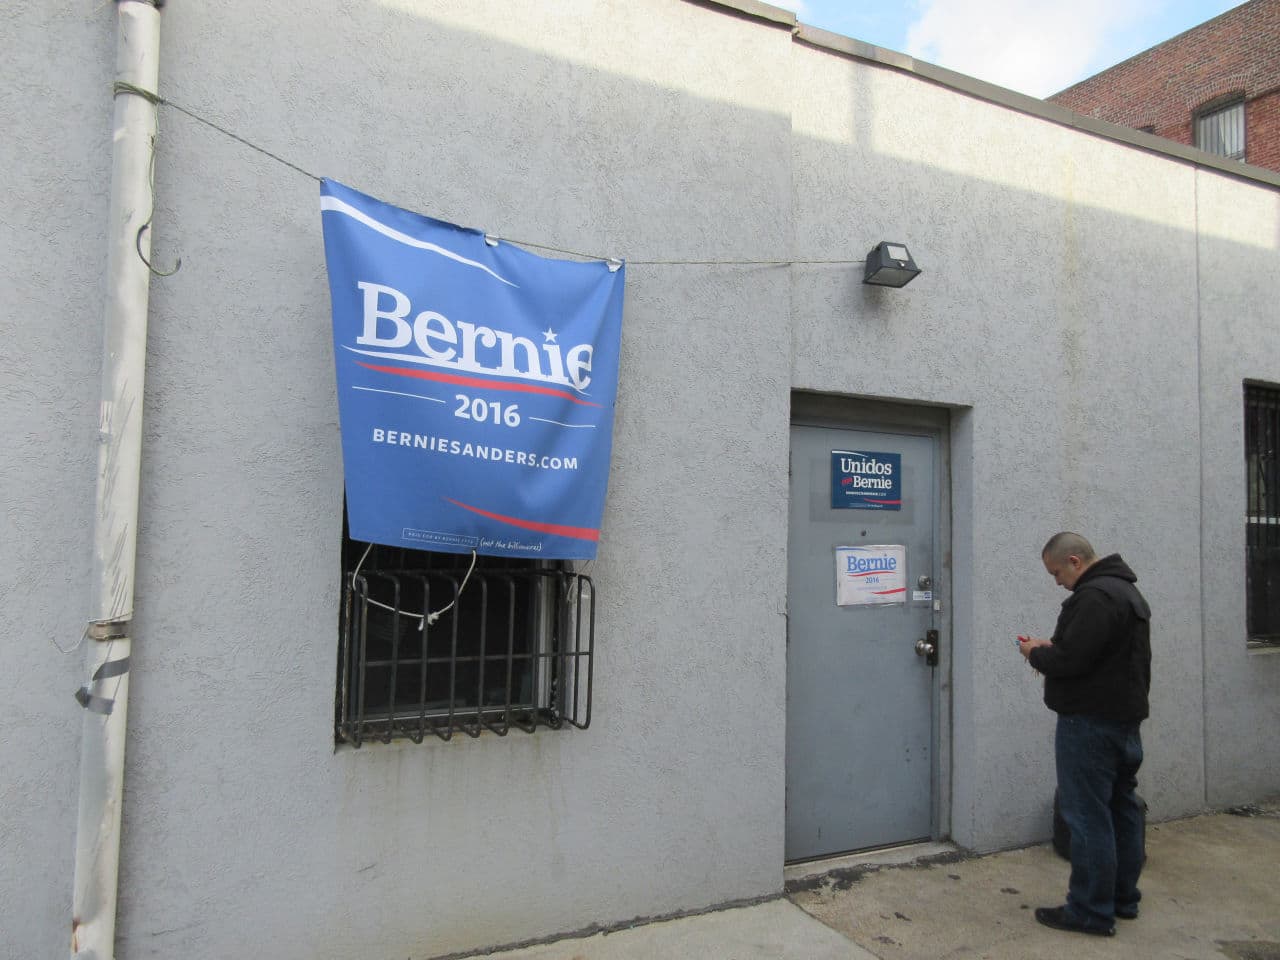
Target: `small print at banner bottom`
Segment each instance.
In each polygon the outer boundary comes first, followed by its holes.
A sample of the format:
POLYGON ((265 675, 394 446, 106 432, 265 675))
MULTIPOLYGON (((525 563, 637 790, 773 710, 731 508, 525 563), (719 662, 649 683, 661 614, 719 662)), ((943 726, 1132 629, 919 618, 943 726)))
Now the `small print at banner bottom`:
POLYGON ((592 559, 596 554, 607 488, 618 372, 625 267, 616 263, 549 260, 503 242, 491 246, 482 232, 411 213, 325 178, 321 184, 321 213, 332 307, 336 373, 350 535, 353 539, 415 549, 543 559, 592 559))
POLYGON ((901 604, 906 601, 906 545, 865 545, 861 546, 841 546, 835 548, 836 602, 838 606, 901 604))

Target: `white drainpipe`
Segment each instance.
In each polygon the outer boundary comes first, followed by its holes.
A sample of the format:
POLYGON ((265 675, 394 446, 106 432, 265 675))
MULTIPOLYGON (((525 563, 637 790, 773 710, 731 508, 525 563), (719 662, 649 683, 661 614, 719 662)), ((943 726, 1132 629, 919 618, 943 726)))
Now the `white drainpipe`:
POLYGON ((76 840, 71 956, 80 960, 113 960, 114 950, 135 565, 150 267, 150 231, 146 228, 153 209, 152 175, 157 113, 160 0, 117 0, 117 50, 114 98, 112 173, 108 228, 108 267, 104 323, 91 619, 88 628, 87 681, 76 696, 84 709, 78 822, 76 840))

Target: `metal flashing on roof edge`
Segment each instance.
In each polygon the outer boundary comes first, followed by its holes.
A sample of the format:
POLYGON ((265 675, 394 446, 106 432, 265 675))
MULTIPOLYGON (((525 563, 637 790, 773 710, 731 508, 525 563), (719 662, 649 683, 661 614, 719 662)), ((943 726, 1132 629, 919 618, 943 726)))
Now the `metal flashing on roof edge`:
POLYGON ((794 32, 794 40, 812 47, 891 68, 987 102, 1100 137, 1163 155, 1232 176, 1280 188, 1280 173, 1238 161, 1232 161, 1162 137, 1073 112, 1061 106, 899 53, 803 24, 798 24, 794 32))
POLYGON ((794 31, 798 24, 795 12, 756 0, 686 0, 699 5, 714 8, 720 8, 724 12, 739 14, 751 19, 760 20, 786 27, 794 31))
POLYGON ((795 42, 897 70, 978 99, 1086 133, 1199 166, 1272 187, 1280 187, 1280 173, 1211 154, 1178 142, 1081 114, 1044 100, 921 60, 893 50, 888 50, 801 23, 795 29, 795 42))
POLYGON ((1183 144, 1134 129, 1072 112, 1061 106, 926 62, 901 53, 798 22, 794 13, 756 0, 684 0, 700 5, 791 28, 793 41, 818 49, 911 74, 923 80, 981 100, 1086 133, 1238 178, 1280 188, 1280 173, 1238 161, 1229 160, 1183 144))

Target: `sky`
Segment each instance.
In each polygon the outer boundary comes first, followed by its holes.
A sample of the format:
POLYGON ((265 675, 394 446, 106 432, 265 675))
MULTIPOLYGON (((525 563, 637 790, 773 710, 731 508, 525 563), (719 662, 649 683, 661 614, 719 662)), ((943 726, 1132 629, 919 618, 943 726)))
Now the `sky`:
POLYGON ((1239 5, 1241 0, 956 0, 901 0, 897 4, 862 0, 772 0, 776 6, 794 10, 801 22, 889 49, 1032 96, 1046 97, 1239 5))

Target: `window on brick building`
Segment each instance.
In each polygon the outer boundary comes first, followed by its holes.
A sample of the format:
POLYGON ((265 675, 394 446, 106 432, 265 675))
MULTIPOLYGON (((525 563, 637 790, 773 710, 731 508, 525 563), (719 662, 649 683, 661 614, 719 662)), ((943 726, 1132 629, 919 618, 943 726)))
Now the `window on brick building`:
POLYGON ((1280 644, 1280 388, 1248 383, 1244 385, 1244 439, 1246 474, 1246 591, 1248 637, 1251 643, 1280 644))
POLYGON ((1244 160, 1246 152, 1244 102, 1238 99, 1232 102, 1220 103, 1198 113, 1195 119, 1195 145, 1203 150, 1232 159, 1244 160))

